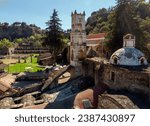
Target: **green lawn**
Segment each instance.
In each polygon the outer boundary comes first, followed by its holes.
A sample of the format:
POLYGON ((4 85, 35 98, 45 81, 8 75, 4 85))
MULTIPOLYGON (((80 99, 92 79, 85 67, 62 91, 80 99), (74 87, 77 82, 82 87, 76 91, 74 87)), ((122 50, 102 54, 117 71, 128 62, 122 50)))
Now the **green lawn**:
POLYGON ((36 72, 40 70, 43 70, 43 68, 39 67, 38 63, 37 62, 37 58, 33 57, 32 60, 32 64, 31 61, 31 57, 29 57, 26 59, 26 63, 23 62, 14 64, 10 64, 5 70, 9 73, 18 73, 27 71, 32 72, 36 72), (27 68, 32 68, 28 70, 27 69, 27 68))

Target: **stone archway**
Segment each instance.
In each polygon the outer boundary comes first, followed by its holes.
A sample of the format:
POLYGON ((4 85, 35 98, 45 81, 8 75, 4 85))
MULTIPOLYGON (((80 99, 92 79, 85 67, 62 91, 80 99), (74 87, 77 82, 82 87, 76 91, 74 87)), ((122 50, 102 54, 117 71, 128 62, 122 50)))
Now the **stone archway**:
POLYGON ((83 60, 85 57, 85 52, 81 49, 79 50, 79 54, 78 58, 79 60, 83 60))

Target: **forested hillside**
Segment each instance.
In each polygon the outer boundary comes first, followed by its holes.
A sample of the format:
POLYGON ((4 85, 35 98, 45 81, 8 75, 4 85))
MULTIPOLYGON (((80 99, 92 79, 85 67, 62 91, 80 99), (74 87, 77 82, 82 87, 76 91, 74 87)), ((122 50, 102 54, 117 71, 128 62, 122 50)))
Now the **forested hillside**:
POLYGON ((108 14, 109 16, 110 11, 104 8, 101 9, 92 13, 91 15, 87 20, 86 26, 86 30, 87 34, 94 33, 104 32, 109 30, 109 28, 107 24, 108 18, 108 14))
POLYGON ((144 51, 150 51, 150 4, 149 2, 145 2, 145 0, 116 0, 117 5, 108 9, 103 8, 97 11, 93 12, 89 18, 87 20, 86 28, 87 34, 94 33, 104 32, 107 33, 106 40, 104 40, 108 43, 106 45, 112 52, 121 47, 122 47, 123 42, 122 37, 123 39, 123 35, 130 33, 130 34, 134 34, 136 37, 136 47, 144 51))
POLYGON ((6 38, 10 40, 11 41, 12 41, 17 38, 26 38, 31 36, 32 35, 38 34, 42 34, 43 32, 40 28, 33 24, 31 24, 29 25, 24 22, 16 22, 10 25, 9 24, 5 22, 6 23, 0 23, 0 40, 3 40, 1 39, 6 38))

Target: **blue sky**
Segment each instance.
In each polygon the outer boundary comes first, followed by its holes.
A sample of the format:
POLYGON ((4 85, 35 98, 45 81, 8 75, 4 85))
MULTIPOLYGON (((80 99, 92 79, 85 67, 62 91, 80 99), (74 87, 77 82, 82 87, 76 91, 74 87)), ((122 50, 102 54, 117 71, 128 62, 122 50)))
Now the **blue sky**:
POLYGON ((0 22, 7 22, 11 24, 14 22, 18 21, 21 22, 25 22, 28 24, 35 24, 40 27, 44 29, 46 27, 45 22, 48 21, 50 16, 52 15, 53 9, 56 9, 58 12, 59 17, 62 21, 62 28, 65 30, 70 28, 71 26, 71 12, 75 10, 76 8, 77 12, 81 12, 85 11, 86 13, 86 18, 90 16, 92 12, 104 7, 107 8, 116 4, 115 0, 0 0, 0 22))

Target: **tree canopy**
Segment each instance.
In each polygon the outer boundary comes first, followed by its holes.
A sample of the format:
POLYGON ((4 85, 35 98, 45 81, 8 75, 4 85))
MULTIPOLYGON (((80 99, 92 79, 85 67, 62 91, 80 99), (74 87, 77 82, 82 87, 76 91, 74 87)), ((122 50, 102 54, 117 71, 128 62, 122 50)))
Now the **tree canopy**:
POLYGON ((61 21, 58 16, 58 12, 54 9, 52 16, 51 16, 49 21, 47 22, 46 23, 47 26, 46 31, 46 35, 44 45, 49 46, 50 50, 50 51, 53 55, 57 55, 61 50, 63 46, 63 39, 62 41, 63 37, 62 34, 61 23, 60 23, 61 21))
POLYGON ((36 26, 37 25, 31 24, 29 25, 24 22, 14 22, 13 24, 9 25, 10 24, 6 22, 2 23, 0 21, 0 40, 4 39, 5 38, 9 39, 11 41, 15 40, 13 39, 22 38, 26 38, 31 36, 32 35, 39 34, 43 34, 43 30, 36 26))
POLYGON ((13 47, 14 45, 14 43, 10 42, 8 39, 4 38, 4 39, 0 41, 0 49, 5 48, 13 47))
POLYGON ((135 35, 136 37, 136 47, 144 51, 148 50, 148 46, 150 42, 150 4, 149 2, 145 2, 145 0, 116 0, 117 4, 117 5, 108 9, 103 8, 96 12, 93 12, 89 18, 88 18, 86 26, 88 27, 86 29, 88 34, 91 33, 96 33, 103 32, 107 33, 107 35, 105 41, 107 42, 106 46, 113 52, 119 48, 121 48, 123 44, 123 37, 124 35, 129 33, 135 35))

